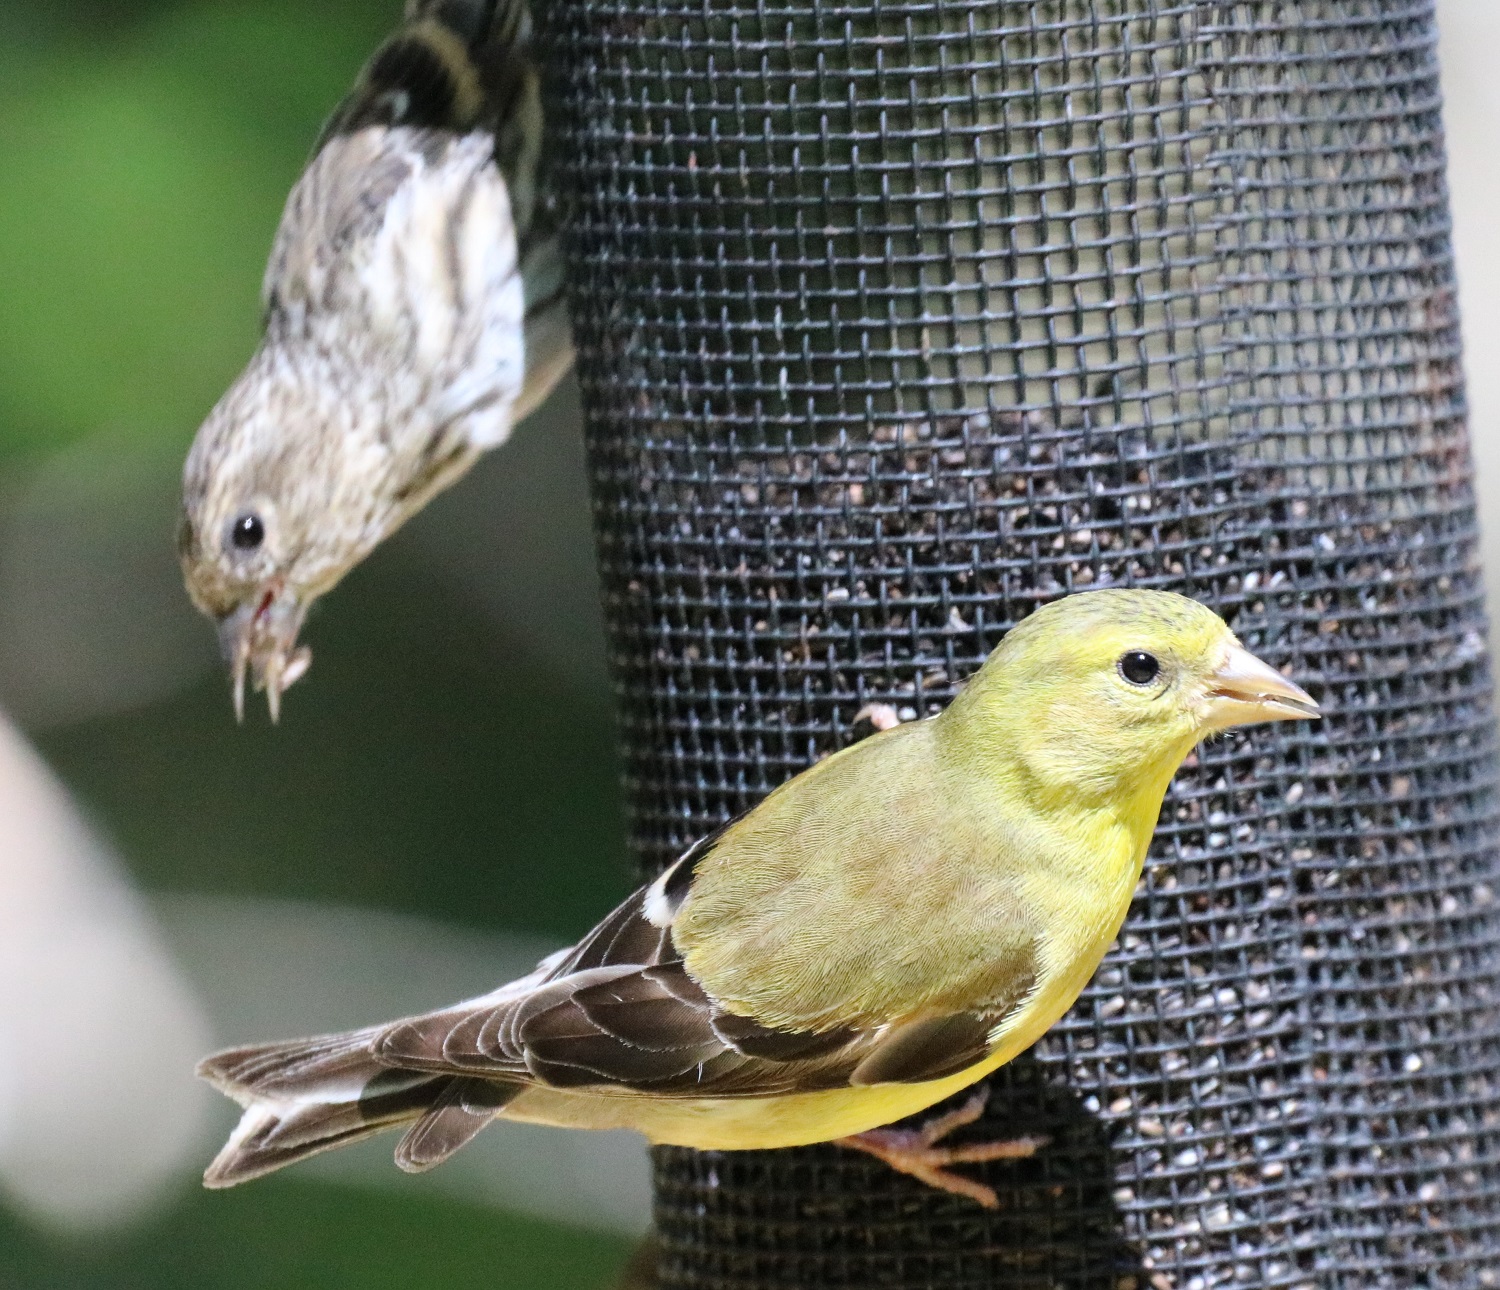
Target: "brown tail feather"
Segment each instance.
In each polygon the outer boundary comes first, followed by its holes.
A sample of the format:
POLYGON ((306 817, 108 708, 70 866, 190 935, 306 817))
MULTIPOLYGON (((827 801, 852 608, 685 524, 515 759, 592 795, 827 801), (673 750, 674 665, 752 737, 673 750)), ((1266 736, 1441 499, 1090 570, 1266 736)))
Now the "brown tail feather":
POLYGON ((371 1079, 392 1073, 389 1066, 375 1059, 369 1047, 379 1032, 378 1028, 293 1041, 243 1046, 215 1053, 198 1063, 197 1074, 245 1106, 252 1100, 282 1097, 302 1101, 315 1094, 323 1101, 357 1099, 371 1079))
POLYGON ((448 1076, 425 1079, 421 1084, 351 1102, 289 1104, 251 1103, 234 1133, 204 1174, 204 1186, 220 1190, 267 1174, 295 1162, 419 1119, 450 1080, 448 1076))
POLYGON ((396 1148, 395 1163, 406 1172, 423 1172, 443 1162, 474 1138, 520 1090, 520 1085, 506 1085, 474 1078, 452 1078, 439 1096, 433 1100, 419 1121, 408 1130, 396 1148))
POLYGON ((483 1080, 392 1068, 374 1057, 369 1049, 377 1031, 364 1031, 294 1042, 242 1047, 215 1054, 199 1064, 199 1074, 245 1107, 241 1121, 204 1176, 205 1186, 219 1190, 259 1177, 305 1158, 406 1124, 413 1127, 398 1149, 398 1164, 409 1170, 429 1169, 469 1142, 520 1089, 483 1080))

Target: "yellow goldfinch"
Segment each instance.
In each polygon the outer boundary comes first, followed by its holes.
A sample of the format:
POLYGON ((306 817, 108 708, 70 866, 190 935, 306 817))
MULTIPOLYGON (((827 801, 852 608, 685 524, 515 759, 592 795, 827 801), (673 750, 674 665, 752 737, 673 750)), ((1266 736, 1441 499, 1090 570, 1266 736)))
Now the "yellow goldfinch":
POLYGON ((1058 600, 1014 628, 942 715, 879 732, 797 775, 742 818, 699 842, 580 941, 494 993, 440 1011, 344 1035, 231 1050, 206 1059, 199 1072, 246 1108, 238 1128, 205 1175, 208 1186, 225 1187, 387 1127, 408 1126, 395 1154, 401 1168, 420 1171, 445 1160, 496 1116, 563 1126, 638 1129, 652 1141, 708 1149, 775 1148, 841 1139, 928 1181, 990 1203, 988 1189, 943 1170, 945 1163, 1027 1154, 1035 1142, 953 1150, 935 1146, 944 1132, 978 1113, 974 1105, 923 1131, 880 1130, 972 1084, 1034 1043, 1072 1005, 1117 933, 1133 895, 1169 779, 1197 741, 1229 726, 1320 715, 1309 695, 1245 651, 1218 616, 1187 598, 1155 591, 1101 590, 1058 600))
POLYGON ((248 366, 203 423, 186 463, 179 550, 192 602, 217 623, 241 718, 246 675, 266 694, 275 720, 282 692, 307 670, 311 655, 295 643, 308 607, 417 510, 461 475, 547 395, 572 362, 554 214, 548 203, 539 85, 525 0, 408 0, 406 24, 378 50, 330 124, 286 205, 265 276, 265 338, 248 366))

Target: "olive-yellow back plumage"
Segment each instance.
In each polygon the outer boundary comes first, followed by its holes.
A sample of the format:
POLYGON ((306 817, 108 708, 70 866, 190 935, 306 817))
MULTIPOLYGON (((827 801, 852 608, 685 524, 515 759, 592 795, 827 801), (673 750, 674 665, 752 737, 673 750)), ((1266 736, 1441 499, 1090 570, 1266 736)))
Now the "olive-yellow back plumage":
POLYGON ((787 1146, 859 1134, 940 1101, 1028 1047, 1072 1005, 1124 920, 1170 776, 1199 738, 1234 724, 1318 715, 1304 692, 1244 651, 1220 619, 1197 603, 1168 593, 1116 590, 1080 594, 1044 608, 1013 630, 945 713, 874 736, 799 774, 741 819, 693 848, 574 947, 543 962, 531 976, 451 1009, 343 1036, 228 1051, 204 1062, 203 1073, 247 1109, 206 1180, 225 1186, 383 1127, 409 1125, 396 1156, 404 1168, 426 1168, 447 1157, 495 1116, 580 1127, 634 1127, 655 1141, 722 1149, 787 1146))

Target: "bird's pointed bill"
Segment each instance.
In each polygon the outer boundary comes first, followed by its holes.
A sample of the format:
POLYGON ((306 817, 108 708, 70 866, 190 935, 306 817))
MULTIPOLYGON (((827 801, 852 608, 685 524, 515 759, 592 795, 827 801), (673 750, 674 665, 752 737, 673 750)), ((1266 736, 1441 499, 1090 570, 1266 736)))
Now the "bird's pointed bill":
POLYGON ((1208 701, 1208 724, 1215 729, 1274 721, 1316 719, 1322 715, 1319 705, 1309 694, 1273 668, 1236 644, 1230 647, 1223 662, 1209 678, 1208 701))
POLYGON ((243 722, 245 685, 248 678, 256 691, 266 692, 272 722, 279 721, 281 695, 307 671, 311 661, 311 649, 295 644, 307 609, 297 596, 273 584, 219 621, 220 646, 230 669, 234 709, 237 720, 243 722))

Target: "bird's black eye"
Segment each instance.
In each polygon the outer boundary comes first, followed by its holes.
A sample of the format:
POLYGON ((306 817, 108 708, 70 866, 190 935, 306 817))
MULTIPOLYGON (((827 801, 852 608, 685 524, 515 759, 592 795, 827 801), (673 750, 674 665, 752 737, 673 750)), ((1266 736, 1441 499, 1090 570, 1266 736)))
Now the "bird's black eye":
POLYGON ((246 513, 237 517, 230 526, 230 542, 239 551, 252 551, 258 549, 264 541, 265 535, 264 523, 259 516, 253 513, 246 513))
POLYGON ((1160 663, 1156 657, 1144 651, 1134 650, 1124 654, 1119 661, 1119 671, 1126 681, 1134 685, 1143 686, 1153 681, 1160 673, 1160 663))

